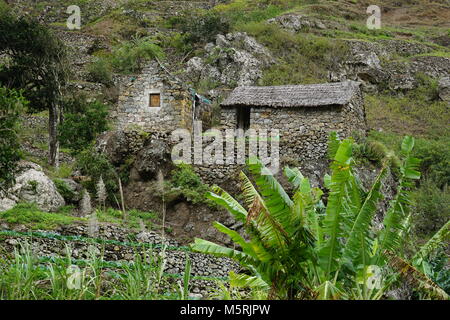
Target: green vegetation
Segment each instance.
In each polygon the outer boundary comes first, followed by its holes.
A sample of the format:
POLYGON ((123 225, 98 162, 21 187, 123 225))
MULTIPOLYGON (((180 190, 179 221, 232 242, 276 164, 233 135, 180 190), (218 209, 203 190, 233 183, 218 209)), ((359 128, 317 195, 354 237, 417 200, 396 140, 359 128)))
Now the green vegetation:
POLYGON ((20 142, 17 131, 19 128, 19 117, 21 113, 25 111, 28 103, 20 92, 2 87, 0 87, 0 191, 8 188, 12 183, 14 179, 14 174, 16 163, 21 157, 20 146, 20 142))
POLYGON ((144 37, 142 38, 135 38, 127 42, 124 42, 116 46, 111 53, 101 55, 91 64, 87 68, 92 80, 101 82, 110 86, 112 79, 112 71, 125 74, 131 74, 139 72, 147 61, 157 58, 160 59, 164 58, 164 51, 148 37, 144 37))
POLYGON ((65 147, 70 149, 72 153, 77 153, 93 143, 98 134, 108 130, 108 121, 107 123, 108 107, 99 101, 87 102, 85 98, 75 97, 74 98, 68 99, 64 105, 64 122, 59 124, 59 134, 58 138, 62 147, 65 147))
POLYGON ((68 225, 77 221, 83 220, 82 218, 78 218, 68 215, 64 213, 52 213, 44 212, 40 210, 33 204, 17 204, 14 208, 0 213, 0 219, 13 224, 22 224, 26 225, 32 229, 50 230, 62 225, 68 225))
MULTIPOLYGON (((251 241, 246 241, 241 235, 217 222, 213 224, 217 229, 230 237, 242 250, 227 248, 198 238, 192 246, 195 251, 234 258, 247 270, 246 274, 230 274, 230 283, 235 286, 255 288, 266 291, 268 298, 293 299, 380 299, 403 271, 404 265, 411 265, 402 257, 397 257, 398 249, 404 245, 404 234, 408 228, 410 195, 413 184, 421 175, 417 170, 419 160, 411 156, 415 140, 407 136, 402 142, 401 151, 402 155, 398 190, 387 211, 383 222, 384 228, 377 230, 372 226, 381 196, 380 189, 388 168, 384 163, 368 192, 363 190, 353 173, 352 140, 340 141, 332 134, 329 145, 329 154, 332 161, 331 175, 323 178, 329 195, 325 207, 321 200, 324 191, 311 187, 309 181, 296 169, 285 168, 285 175, 295 188, 292 199, 276 179, 264 167, 258 159, 251 159, 248 165, 257 187, 241 171, 242 188, 247 210, 220 187, 214 187, 208 196, 218 204, 224 207, 238 220, 244 223, 251 241), (382 270, 382 281, 376 286, 369 285, 376 269, 382 270)), ((418 271, 413 276, 418 288, 426 288, 426 294, 435 298, 448 299, 448 295, 422 273, 418 271)), ((435 241, 436 247, 443 247, 443 238, 435 241)))
POLYGON ((154 229, 154 224, 157 220, 158 216, 155 212, 144 212, 137 210, 133 209, 127 211, 125 217, 122 211, 111 208, 108 208, 104 210, 96 210, 95 214, 99 222, 107 222, 116 224, 121 225, 128 228, 135 229, 139 229, 143 226, 150 230, 154 229))
POLYGON ((167 191, 165 195, 168 199, 174 199, 181 195, 189 201, 195 204, 198 203, 204 203, 215 206, 212 202, 205 198, 205 196, 208 191, 208 186, 203 183, 198 175, 193 171, 192 167, 186 164, 179 164, 176 169, 172 171, 170 180, 167 187, 167 191))
POLYGON ((75 167, 81 171, 81 173, 89 177, 89 179, 83 182, 84 187, 89 191, 91 195, 96 195, 96 185, 102 176, 106 189, 109 203, 113 204, 117 204, 116 192, 118 191, 118 175, 114 167, 105 155, 96 151, 94 147, 90 147, 80 152, 77 156, 75 167))
POLYGON ((71 257, 71 246, 66 247, 67 256, 62 258, 40 257, 33 253, 29 244, 25 243, 10 257, 0 258, 0 300, 124 300, 187 299, 189 291, 190 270, 187 266, 182 287, 178 285, 163 273, 165 262, 164 258, 153 258, 152 254, 143 249, 136 252, 132 263, 112 264, 105 261, 101 252, 91 251, 87 260, 76 260, 71 257), (75 280, 74 273, 80 270, 80 278, 75 280))
POLYGON ((65 181, 58 179, 53 180, 59 194, 63 197, 65 201, 72 202, 75 196, 75 194, 73 190, 69 187, 65 181))
POLYGON ((30 110, 49 110, 49 164, 57 165, 58 142, 57 137, 57 124, 59 120, 61 89, 65 84, 68 76, 66 47, 62 41, 57 38, 49 28, 26 15, 17 16, 8 10, 0 12, 0 29, 3 31, 0 36, 0 55, 6 55, 10 61, 0 69, 0 86, 5 86, 16 89, 24 89, 23 94, 30 102, 30 110))
POLYGON ((274 55, 279 60, 265 71, 261 80, 261 85, 272 85, 314 83, 319 83, 327 81, 328 70, 332 69, 335 65, 343 60, 349 53, 347 45, 343 42, 338 40, 334 40, 305 33, 298 34, 294 34, 284 30, 277 26, 264 23, 249 23, 241 27, 242 30, 255 37, 258 41, 266 46, 274 55))
POLYGON ((400 94, 387 91, 380 95, 365 95, 366 110, 369 124, 372 128, 382 128, 401 135, 406 133, 421 137, 437 139, 450 135, 450 131, 447 125, 450 120, 450 114, 446 102, 440 101, 437 96, 438 92, 438 82, 426 76, 417 74, 418 86, 416 89, 410 90, 404 94, 400 94))
POLYGON ((195 11, 186 11, 183 15, 170 17, 166 23, 167 27, 174 28, 180 31, 178 38, 173 39, 173 41, 179 41, 184 44, 183 46, 177 45, 179 49, 183 48, 185 50, 200 46, 200 45, 213 40, 217 34, 227 34, 230 30, 230 26, 228 21, 219 12, 204 10, 199 10, 195 11))

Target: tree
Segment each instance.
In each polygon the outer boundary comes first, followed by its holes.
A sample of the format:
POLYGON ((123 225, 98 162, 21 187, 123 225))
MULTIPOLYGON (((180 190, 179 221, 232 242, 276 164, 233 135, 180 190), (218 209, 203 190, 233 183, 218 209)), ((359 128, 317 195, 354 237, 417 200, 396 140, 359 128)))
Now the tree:
POLYGON ((78 97, 65 100, 62 104, 64 111, 64 121, 58 124, 58 139, 62 147, 70 148, 74 153, 78 153, 82 150, 87 148, 94 140, 98 134, 108 130, 108 120, 107 122, 108 111, 107 106, 98 101, 89 102, 88 103, 84 97, 78 97))
MULTIPOLYGON (((400 181, 396 196, 392 201, 384 219, 384 228, 378 232, 372 225, 377 209, 377 204, 382 197, 380 189, 388 167, 386 162, 368 191, 364 190, 353 173, 352 140, 340 141, 333 134, 330 139, 329 148, 331 175, 324 178, 325 185, 328 190, 328 198, 325 206, 322 200, 323 191, 310 186, 309 180, 297 169, 285 168, 284 173, 294 188, 292 199, 258 159, 250 159, 248 166, 256 185, 241 171, 240 175, 243 196, 247 209, 217 185, 207 197, 224 207, 238 220, 243 222, 250 239, 246 240, 238 233, 217 222, 213 225, 219 230, 228 235, 241 249, 231 249, 197 238, 191 248, 195 251, 236 259, 247 271, 245 274, 230 274, 230 284, 234 286, 246 286, 267 290, 270 298, 293 299, 379 299, 390 285, 397 279, 398 273, 395 268, 400 265, 395 259, 408 222, 409 191, 413 181, 421 176, 416 169, 420 161, 410 156, 414 143, 413 138, 405 137, 402 146, 403 159, 400 169, 400 181), (377 274, 377 270, 385 270, 384 274, 377 274)), ((432 281, 422 274, 416 280, 421 283, 431 281, 424 287, 434 289, 430 294, 439 298, 449 298, 439 287, 431 285, 432 281)))
POLYGON ((48 109, 49 113, 49 163, 58 166, 58 152, 59 144, 57 138, 57 127, 61 116, 60 103, 61 92, 67 77, 67 73, 65 60, 66 52, 64 44, 52 34, 48 28, 27 16, 16 17, 9 10, 1 9, 0 14, 0 55, 4 56, 7 62, 0 70, 0 84, 9 88, 23 89, 23 94, 30 102, 30 110, 43 110, 48 109))
POLYGON ((19 116, 25 109, 28 103, 20 92, 2 87, 0 87, 0 191, 7 189, 14 180, 15 165, 20 158, 20 143, 17 135, 17 131, 19 124, 19 116))

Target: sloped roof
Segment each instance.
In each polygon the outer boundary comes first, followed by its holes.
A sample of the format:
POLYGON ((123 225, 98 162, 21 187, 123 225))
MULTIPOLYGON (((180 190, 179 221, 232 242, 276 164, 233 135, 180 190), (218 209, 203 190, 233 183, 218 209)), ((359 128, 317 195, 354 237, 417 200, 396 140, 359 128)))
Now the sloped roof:
POLYGON ((359 83, 354 81, 345 81, 345 82, 305 85, 262 86, 247 86, 237 87, 226 100, 221 103, 222 107, 232 106, 273 107, 313 107, 331 105, 346 105, 359 90, 359 83))

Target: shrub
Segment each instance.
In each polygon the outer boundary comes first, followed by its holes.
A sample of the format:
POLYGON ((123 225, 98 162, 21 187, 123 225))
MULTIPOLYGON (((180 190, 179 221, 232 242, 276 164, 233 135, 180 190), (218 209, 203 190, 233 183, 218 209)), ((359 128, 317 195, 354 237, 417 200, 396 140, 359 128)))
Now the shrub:
POLYGON ((146 37, 141 38, 136 38, 127 42, 122 43, 114 48, 110 54, 107 54, 97 58, 88 66, 87 70, 91 78, 91 80, 106 84, 108 86, 112 84, 112 71, 124 74, 132 74, 140 71, 146 61, 157 58, 163 59, 165 55, 161 47, 153 43, 150 38, 146 37))
POLYGON ((421 181, 421 185, 413 194, 413 199, 415 210, 414 209, 412 219, 413 223, 414 233, 422 239, 427 238, 442 227, 449 219, 450 215, 450 186, 445 186, 441 190, 432 179, 428 178, 421 181))
POLYGON ((17 130, 19 127, 19 116, 25 109, 28 103, 23 97, 21 92, 0 87, 0 191, 9 187, 14 180, 14 172, 17 161, 19 161, 21 157, 19 139, 17 134, 17 130))
POLYGON ((53 181, 56 187, 59 194, 63 197, 65 201, 70 202, 72 202, 75 196, 75 194, 70 188, 65 181, 64 181, 60 179, 56 179, 53 181))
POLYGON ((73 98, 66 102, 64 107, 66 111, 64 122, 59 125, 59 136, 58 138, 62 147, 70 148, 75 153, 76 153, 84 149, 93 142, 98 134, 107 130, 108 126, 107 120, 108 112, 107 106, 97 101, 92 102, 88 102, 83 98, 73 98))
POLYGON ((208 191, 208 187, 203 183, 198 175, 193 171, 192 167, 186 164, 179 164, 175 170, 173 170, 169 184, 169 190, 166 195, 170 198, 174 198, 180 195, 184 196, 187 200, 193 203, 206 203, 212 205, 214 204, 206 198, 205 200, 205 195, 208 191))
POLYGON ((102 83, 108 86, 112 85, 112 67, 108 60, 105 58, 101 57, 97 57, 96 59, 87 66, 87 71, 90 77, 90 80, 96 82, 102 83))
POLYGON ((122 44, 114 49, 110 58, 111 65, 115 71, 126 74, 133 73, 140 71, 145 61, 157 58, 163 58, 164 54, 161 48, 157 45, 153 43, 147 38, 138 38, 122 44))
POLYGON ((76 168, 80 170, 82 174, 89 176, 89 180, 82 182, 85 187, 92 195, 96 195, 96 186, 100 177, 102 177, 108 194, 108 199, 110 203, 116 203, 115 194, 118 190, 118 177, 114 167, 109 161, 105 155, 96 151, 93 147, 91 147, 79 153, 76 158, 76 168))

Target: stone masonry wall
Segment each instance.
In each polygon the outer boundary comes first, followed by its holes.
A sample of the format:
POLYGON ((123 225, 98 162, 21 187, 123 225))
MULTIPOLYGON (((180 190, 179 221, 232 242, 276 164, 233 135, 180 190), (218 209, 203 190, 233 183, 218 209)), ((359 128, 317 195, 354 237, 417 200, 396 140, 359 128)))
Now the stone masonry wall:
MULTIPOLYGON (((363 133, 366 129, 365 114, 362 101, 362 96, 359 92, 347 105, 341 106, 336 105, 315 107, 281 108, 261 107, 251 109, 250 118, 250 129, 264 129, 269 130, 278 128, 280 136, 280 169, 285 163, 300 162, 309 162, 325 157, 327 150, 327 142, 330 132, 336 131, 341 139, 363 133)), ((222 164, 220 165, 196 165, 195 169, 205 182, 212 184, 227 180, 232 180, 244 166, 240 164, 222 164)), ((228 129, 235 129, 237 122, 236 108, 221 108, 221 130, 228 129)), ((269 155, 270 157, 270 142, 268 142, 269 155)), ((248 157, 248 146, 245 153, 248 157)))
MULTIPOLYGON (((366 126, 364 113, 360 96, 356 96, 348 105, 342 106, 300 107, 294 108, 274 108, 268 107, 256 108, 252 108, 250 116, 250 129, 265 129, 269 130, 274 129, 278 129, 280 133, 280 156, 285 157, 296 158, 308 160, 322 158, 326 153, 328 136, 330 132, 336 131, 342 139, 350 136, 356 131, 364 131, 366 126)), ((222 128, 236 128, 236 108, 223 108, 221 116, 222 128)))
POLYGON ((143 130, 166 132, 170 132, 178 128, 191 128, 192 124, 192 100, 189 92, 180 86, 180 84, 173 80, 155 62, 145 68, 141 74, 135 79, 130 81, 121 91, 117 113, 117 123, 118 129, 135 128, 139 128, 143 130), (161 103, 160 107, 150 107, 149 104, 150 93, 160 93, 161 97, 161 103))

